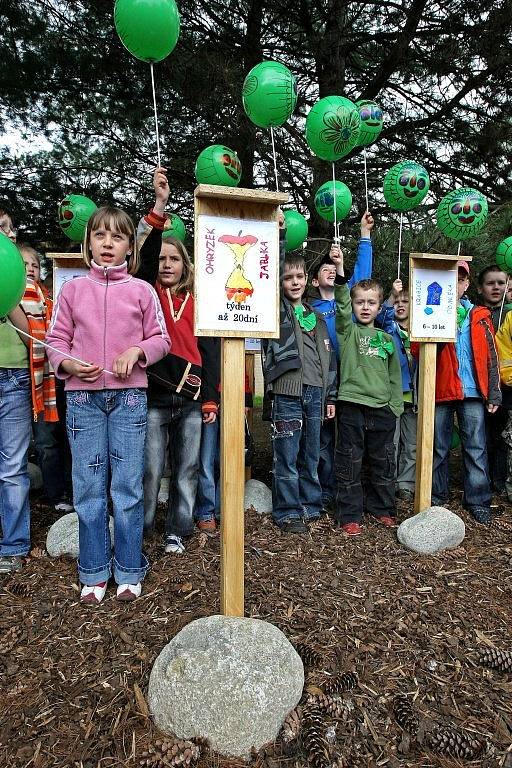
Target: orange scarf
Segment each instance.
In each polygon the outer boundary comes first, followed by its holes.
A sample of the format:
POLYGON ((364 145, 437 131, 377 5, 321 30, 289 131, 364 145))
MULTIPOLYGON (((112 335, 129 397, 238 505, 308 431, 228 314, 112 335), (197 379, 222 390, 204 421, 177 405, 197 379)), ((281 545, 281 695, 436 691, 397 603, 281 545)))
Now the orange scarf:
MULTIPOLYGON (((36 422, 39 413, 43 413, 45 421, 54 422, 59 421, 56 402, 55 376, 46 355, 45 347, 30 338, 29 349, 33 413, 36 422)), ((49 326, 53 304, 47 292, 38 283, 27 282, 21 305, 27 317, 29 328, 28 333, 37 340, 44 341, 49 326)))

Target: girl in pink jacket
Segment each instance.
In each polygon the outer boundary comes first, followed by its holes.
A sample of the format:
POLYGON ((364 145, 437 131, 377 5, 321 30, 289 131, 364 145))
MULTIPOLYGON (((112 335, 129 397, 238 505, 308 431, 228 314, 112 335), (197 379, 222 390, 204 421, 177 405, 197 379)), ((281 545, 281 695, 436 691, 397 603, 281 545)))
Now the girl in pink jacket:
POLYGON ((73 501, 79 520, 79 578, 83 585, 81 601, 96 604, 103 599, 112 570, 117 585, 117 597, 121 600, 133 600, 141 594, 141 583, 149 564, 142 552, 143 516, 143 474, 146 427, 146 368, 169 353, 170 343, 156 293, 150 285, 133 277, 139 263, 133 224, 125 211, 104 206, 95 212, 88 223, 85 240, 84 259, 90 270, 87 276, 73 279, 62 286, 56 302, 47 341, 54 349, 47 352, 57 377, 65 380, 67 407, 66 423, 72 455, 73 501), (114 551, 112 556, 109 528, 108 503, 109 479, 114 518, 114 551), (83 364, 71 358, 82 359, 83 364))

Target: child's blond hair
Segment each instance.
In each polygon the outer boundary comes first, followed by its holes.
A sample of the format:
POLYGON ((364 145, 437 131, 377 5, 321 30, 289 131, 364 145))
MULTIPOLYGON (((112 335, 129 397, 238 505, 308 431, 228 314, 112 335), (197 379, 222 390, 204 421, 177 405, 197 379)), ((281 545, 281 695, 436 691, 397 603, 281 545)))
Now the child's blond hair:
POLYGON ((364 291, 375 290, 378 294, 380 303, 382 304, 384 296, 383 287, 381 283, 377 280, 372 278, 367 278, 359 281, 353 285, 350 291, 351 300, 355 298, 355 295, 358 290, 364 291))
POLYGON ((182 257, 183 267, 182 275, 177 285, 173 288, 172 293, 178 294, 188 292, 193 294, 194 288, 194 275, 193 266, 187 250, 184 244, 177 238, 170 236, 162 239, 162 245, 167 244, 173 245, 178 251, 182 257))
POLYGON ((103 228, 111 232, 120 232, 128 237, 132 251, 127 258, 127 266, 129 274, 135 274, 139 267, 139 255, 133 222, 127 213, 121 209, 111 206, 102 206, 93 213, 88 222, 84 238, 83 258, 87 266, 90 267, 92 258, 90 250, 90 238, 92 231, 103 228))

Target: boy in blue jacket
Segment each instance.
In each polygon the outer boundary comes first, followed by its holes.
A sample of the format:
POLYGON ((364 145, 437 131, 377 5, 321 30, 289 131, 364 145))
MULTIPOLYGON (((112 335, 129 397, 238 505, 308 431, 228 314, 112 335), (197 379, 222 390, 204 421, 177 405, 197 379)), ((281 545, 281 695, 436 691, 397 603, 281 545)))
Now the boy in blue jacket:
MULTIPOLYGON (((338 244, 334 242, 328 255, 322 257, 314 269, 312 281, 313 290, 309 293, 309 304, 324 317, 338 367, 340 356, 335 326, 336 303, 334 296, 334 285, 336 274, 336 267, 331 258, 332 254, 337 257, 341 252, 338 244)), ((318 469, 318 474, 322 490, 322 506, 325 512, 333 507, 335 492, 334 461, 335 439, 335 420, 324 420, 321 428, 320 439, 320 459, 318 469)), ((348 283, 349 288, 360 280, 370 278, 372 273, 372 249, 371 234, 374 224, 374 219, 369 211, 365 211, 361 219, 361 235, 353 274, 348 283)))

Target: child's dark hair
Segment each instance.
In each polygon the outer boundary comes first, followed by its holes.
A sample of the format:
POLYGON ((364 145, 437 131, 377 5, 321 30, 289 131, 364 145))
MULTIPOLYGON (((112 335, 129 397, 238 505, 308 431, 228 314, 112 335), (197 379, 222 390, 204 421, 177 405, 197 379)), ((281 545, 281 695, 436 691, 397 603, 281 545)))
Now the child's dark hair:
POLYGON ((496 264, 491 264, 479 272, 477 279, 477 284, 481 287, 487 274, 494 272, 500 272, 507 275, 507 272, 501 268, 496 264))
POLYGON ((357 290, 367 291, 372 290, 377 291, 379 296, 379 300, 382 305, 384 296, 383 287, 380 281, 372 278, 368 278, 359 281, 353 285, 350 291, 351 300, 353 299, 357 290))
POLYGON ((125 235, 129 238, 131 249, 131 254, 128 254, 127 263, 128 273, 135 274, 139 267, 139 257, 133 222, 127 213, 121 209, 111 206, 102 206, 95 211, 91 216, 88 222, 84 238, 83 259, 87 266, 91 267, 92 256, 90 250, 90 238, 92 231, 102 228, 112 232, 119 232, 125 235))
POLYGON ((290 254, 286 254, 285 259, 284 266, 291 268, 303 269, 306 275, 307 271, 304 257, 302 255, 291 252, 290 254))
POLYGON ((329 256, 330 255, 326 254, 321 257, 315 264, 312 269, 310 275, 311 279, 318 279, 319 273, 323 266, 330 266, 335 268, 336 266, 329 256))
POLYGON ((190 292, 188 293, 193 293, 194 287, 194 275, 193 266, 186 248, 180 240, 174 237, 169 236, 162 239, 162 245, 167 244, 174 246, 176 248, 182 259, 183 267, 182 275, 177 285, 172 289, 172 293, 176 294, 190 292))

